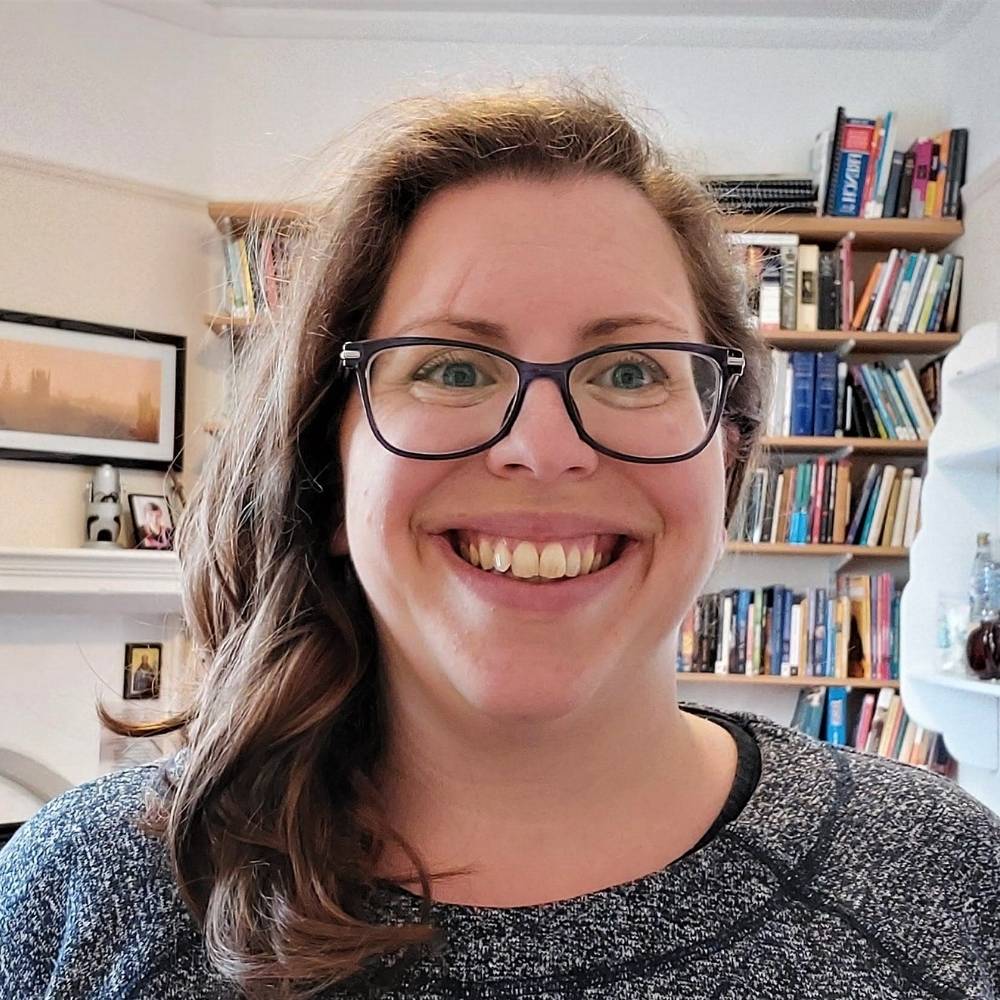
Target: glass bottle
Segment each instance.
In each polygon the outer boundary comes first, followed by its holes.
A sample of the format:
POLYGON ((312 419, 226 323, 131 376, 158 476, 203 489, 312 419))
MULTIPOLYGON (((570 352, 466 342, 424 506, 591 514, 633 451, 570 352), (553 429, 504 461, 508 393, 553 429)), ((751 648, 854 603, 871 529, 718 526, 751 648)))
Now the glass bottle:
POLYGON ((990 535, 986 532, 982 532, 977 535, 977 547, 971 570, 969 593, 970 615, 970 622, 973 626, 981 619, 991 597, 992 556, 991 552, 990 535))
POLYGON ((982 680, 1000 679, 1000 565, 991 559, 988 533, 981 533, 977 538, 977 550, 970 587, 970 629, 966 644, 966 653, 969 666, 982 680))

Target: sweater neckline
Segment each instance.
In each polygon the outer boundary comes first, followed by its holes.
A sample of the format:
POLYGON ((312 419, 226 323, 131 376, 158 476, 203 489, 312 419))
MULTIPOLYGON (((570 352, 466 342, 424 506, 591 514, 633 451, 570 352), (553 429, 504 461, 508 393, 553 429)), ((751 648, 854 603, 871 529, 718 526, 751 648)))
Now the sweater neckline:
MULTIPOLYGON (((491 983, 509 977, 523 981, 526 969, 536 970, 539 977, 565 977, 569 965, 619 965, 635 954, 637 946, 648 947, 650 923, 669 913, 670 941, 663 941, 663 951, 680 954, 726 938, 782 893, 778 872, 818 863, 847 786, 833 748, 753 713, 723 711, 693 703, 681 703, 681 707, 701 715, 722 717, 749 730, 760 750, 760 775, 756 787, 739 814, 719 830, 713 839, 660 869, 626 882, 566 899, 528 906, 494 907, 431 901, 428 920, 444 931, 434 959, 438 979, 444 974, 464 982, 482 982, 487 966, 491 983), (485 959, 482 953, 483 941, 504 941, 504 948, 485 959), (593 926, 582 947, 580 927, 593 926)), ((422 898, 398 885, 380 885, 372 893, 368 903, 381 920, 418 921, 422 898)), ((420 962, 411 972, 419 977, 429 973, 420 962)))

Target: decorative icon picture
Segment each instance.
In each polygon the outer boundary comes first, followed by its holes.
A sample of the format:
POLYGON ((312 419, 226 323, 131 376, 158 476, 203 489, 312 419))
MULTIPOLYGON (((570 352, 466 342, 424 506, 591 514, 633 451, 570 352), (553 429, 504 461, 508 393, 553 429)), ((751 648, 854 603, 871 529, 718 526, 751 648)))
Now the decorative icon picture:
POLYGON ((159 698, 162 650, 162 644, 157 643, 137 644, 128 643, 125 648, 125 666, 123 696, 126 700, 147 699, 159 698))

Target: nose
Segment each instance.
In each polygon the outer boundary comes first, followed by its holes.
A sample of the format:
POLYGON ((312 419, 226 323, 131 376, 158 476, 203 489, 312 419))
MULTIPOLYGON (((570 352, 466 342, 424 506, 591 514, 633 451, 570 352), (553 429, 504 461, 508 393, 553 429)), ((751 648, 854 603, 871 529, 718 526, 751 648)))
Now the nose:
POLYGON ((597 465, 598 453, 581 439, 563 401, 558 385, 550 378, 538 378, 529 385, 519 413, 508 435, 486 452, 487 465, 494 474, 501 476, 522 476, 549 481, 556 480, 565 475, 582 478, 592 473, 597 465))

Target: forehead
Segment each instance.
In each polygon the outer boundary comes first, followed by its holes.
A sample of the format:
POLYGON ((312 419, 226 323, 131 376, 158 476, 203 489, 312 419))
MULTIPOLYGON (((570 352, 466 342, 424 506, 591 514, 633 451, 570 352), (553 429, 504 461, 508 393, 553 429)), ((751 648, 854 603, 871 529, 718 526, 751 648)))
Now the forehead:
POLYGON ((371 337, 390 336, 424 318, 453 314, 495 322, 525 334, 575 329, 604 314, 653 313, 678 326, 697 331, 697 311, 678 242, 643 193, 617 177, 601 176, 553 180, 496 178, 446 189, 434 195, 418 212, 404 237, 371 331, 371 337))

